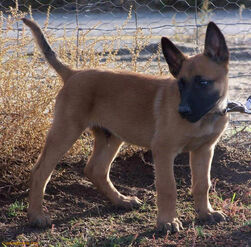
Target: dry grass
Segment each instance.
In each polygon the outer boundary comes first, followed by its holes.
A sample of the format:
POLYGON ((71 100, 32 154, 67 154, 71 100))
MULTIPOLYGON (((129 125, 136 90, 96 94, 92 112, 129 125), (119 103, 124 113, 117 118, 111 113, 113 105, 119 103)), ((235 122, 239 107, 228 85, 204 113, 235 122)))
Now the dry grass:
MULTIPOLYGON (((4 164, 15 161, 24 162, 28 164, 34 161, 42 147, 53 116, 53 109, 55 97, 61 87, 61 83, 59 79, 55 74, 53 70, 48 69, 48 65, 34 43, 30 32, 22 25, 22 29, 19 33, 18 40, 13 30, 17 25, 17 21, 26 14, 20 13, 17 8, 10 10, 8 17, 0 15, 0 69, 1 73, 0 82, 1 87, 0 110, 0 158, 4 164), (4 31, 4 22, 6 25, 4 31)), ((121 33, 123 29, 127 24, 131 17, 131 9, 128 15, 128 17, 122 26, 117 28, 117 33, 109 37, 89 37, 90 30, 86 32, 80 31, 78 36, 76 30, 68 36, 65 30, 63 37, 56 37, 53 32, 47 30, 49 19, 49 10, 44 25, 44 31, 48 39, 61 59, 66 63, 73 67, 86 68, 101 68, 124 69, 141 72, 141 71, 148 72, 153 59, 160 61, 160 53, 153 54, 146 62, 137 63, 141 51, 148 45, 151 38, 151 33, 145 35, 139 27, 135 32, 135 35, 131 36, 131 40, 132 46, 121 47, 123 37, 121 33), (122 47, 130 51, 131 60, 124 62, 119 60, 118 52, 122 47), (97 53, 97 47, 102 46, 102 51, 97 53)), ((86 138, 80 138, 74 146, 68 153, 67 157, 76 157, 76 154, 81 155, 89 153, 91 140, 88 134, 84 134, 86 138)), ((159 61, 159 70, 154 72, 158 74, 162 73, 163 69, 159 61)), ((29 14, 32 19, 31 10, 29 14)))

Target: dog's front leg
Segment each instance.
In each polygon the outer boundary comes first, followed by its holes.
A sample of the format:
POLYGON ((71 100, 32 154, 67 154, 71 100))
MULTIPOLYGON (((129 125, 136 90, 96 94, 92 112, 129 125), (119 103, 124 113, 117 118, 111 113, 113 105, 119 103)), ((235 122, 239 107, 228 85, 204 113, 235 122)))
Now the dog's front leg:
POLYGON ((214 152, 214 145, 205 145, 194 151, 190 152, 190 164, 192 172, 192 192, 195 202, 195 208, 198 214, 201 221, 206 222, 212 223, 221 221, 225 220, 225 216, 221 211, 217 211, 213 210, 209 201, 209 189, 211 184, 210 177, 211 164, 214 152))
POLYGON ((173 168, 173 162, 176 155, 176 152, 169 149, 166 145, 158 144, 156 143, 152 148, 155 166, 155 173, 157 196, 157 205, 158 209, 157 220, 157 228, 161 230, 163 229, 172 232, 177 232, 184 227, 182 225, 177 216, 176 209, 176 200, 177 196, 176 185, 173 168))

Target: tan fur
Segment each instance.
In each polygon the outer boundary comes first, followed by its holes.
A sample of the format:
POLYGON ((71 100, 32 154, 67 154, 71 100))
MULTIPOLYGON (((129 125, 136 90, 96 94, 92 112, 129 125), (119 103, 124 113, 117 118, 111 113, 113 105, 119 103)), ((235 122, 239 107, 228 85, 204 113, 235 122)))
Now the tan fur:
MULTIPOLYGON (((190 151, 190 162, 192 170, 192 190, 195 201, 195 208, 202 219, 213 219, 223 218, 222 214, 213 210, 209 202, 208 195, 210 184, 210 168, 214 147, 227 123, 227 115, 220 116, 216 112, 223 109, 224 103, 219 104, 197 122, 192 124, 179 116, 178 109, 180 97, 176 79, 150 76, 127 72, 116 72, 97 70, 72 70, 67 67, 68 76, 61 75, 64 81, 64 85, 57 97, 56 101, 54 121, 50 130, 43 150, 33 170, 28 213, 30 222, 37 226, 44 226, 50 223, 49 217, 42 212, 42 202, 45 188, 50 176, 58 161, 73 144, 84 130, 88 127, 92 128, 95 136, 95 143, 93 153, 85 169, 85 174, 103 194, 104 194, 116 205, 128 207, 141 203, 138 198, 125 196, 117 191, 110 180, 109 176, 110 166, 123 141, 150 148, 154 155, 156 181, 158 213, 157 218, 157 226, 176 231, 183 227, 176 214, 176 188, 173 167, 173 162, 176 155, 183 151, 190 151), (112 134, 107 136, 102 128, 109 130, 112 134)), ((181 75, 188 79, 197 74, 201 74, 215 81, 222 94, 226 97, 227 87, 227 64, 222 65, 212 62, 206 55, 200 54, 185 60, 181 75)), ((36 31, 32 30, 36 37, 36 31)))

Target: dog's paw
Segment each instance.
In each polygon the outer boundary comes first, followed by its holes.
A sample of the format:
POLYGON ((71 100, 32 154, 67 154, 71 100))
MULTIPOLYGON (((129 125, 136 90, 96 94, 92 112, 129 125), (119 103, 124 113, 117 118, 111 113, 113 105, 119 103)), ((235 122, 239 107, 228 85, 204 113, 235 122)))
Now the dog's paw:
POLYGON ((51 225, 51 221, 49 215, 46 215, 42 213, 43 214, 35 214, 37 215, 28 214, 28 217, 30 225, 34 227, 41 228, 45 228, 50 226, 51 225))
POLYGON ((138 197, 134 196, 124 196, 118 199, 115 203, 116 206, 126 208, 135 208, 139 207, 142 203, 142 202, 138 197))
POLYGON ((183 229, 183 226, 180 220, 176 217, 171 220, 172 221, 167 221, 167 222, 165 221, 163 222, 159 220, 157 222, 157 229, 160 231, 170 232, 172 234, 178 232, 183 229))
POLYGON ((201 223, 206 224, 215 224, 226 220, 226 215, 221 211, 211 211, 213 212, 208 212, 208 213, 201 216, 199 216, 199 219, 201 223))

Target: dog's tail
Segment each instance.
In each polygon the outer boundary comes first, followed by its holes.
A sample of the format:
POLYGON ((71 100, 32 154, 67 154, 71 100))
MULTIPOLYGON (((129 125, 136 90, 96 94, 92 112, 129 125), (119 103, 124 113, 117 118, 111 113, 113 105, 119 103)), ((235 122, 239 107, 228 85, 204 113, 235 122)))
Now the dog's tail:
POLYGON ((56 71, 62 78, 64 81, 68 79, 74 70, 71 69, 66 65, 61 62, 57 57, 55 53, 50 46, 47 41, 42 31, 35 21, 33 21, 26 18, 22 18, 22 21, 30 28, 37 43, 45 57, 48 62, 56 71))

